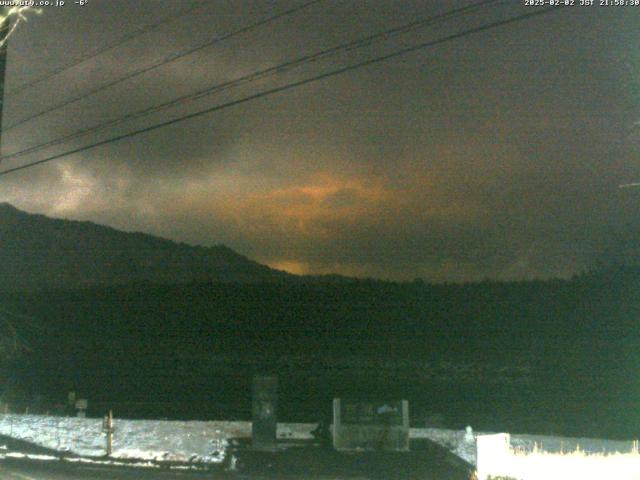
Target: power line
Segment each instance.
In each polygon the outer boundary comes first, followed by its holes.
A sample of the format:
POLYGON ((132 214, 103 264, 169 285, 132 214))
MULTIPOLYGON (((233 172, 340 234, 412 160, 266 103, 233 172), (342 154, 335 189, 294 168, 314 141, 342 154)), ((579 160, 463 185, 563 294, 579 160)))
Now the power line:
POLYGON ((102 123, 86 129, 15 152, 0 157, 0 161, 18 157, 38 151, 77 138, 135 119, 173 107, 184 102, 196 100, 209 95, 272 75, 340 53, 357 49, 371 44, 376 41, 383 41, 388 39, 437 22, 473 12, 494 3, 504 2, 504 0, 485 0, 475 4, 448 11, 441 14, 425 18, 400 26, 345 43, 271 67, 228 81, 214 85, 200 91, 179 97, 170 101, 134 112, 113 120, 102 123))
POLYGON ((482 26, 469 29, 434 40, 404 48, 388 54, 349 65, 318 75, 267 90, 183 116, 101 141, 65 152, 23 165, 0 171, 0 176, 2 176, 49 162, 111 143, 136 136, 184 121, 198 117, 264 97, 289 90, 367 66, 378 63, 425 48, 431 47, 467 36, 510 24, 561 9, 565 5, 560 5, 537 10, 506 19, 493 22, 482 26))
POLYGON ((201 0, 184 10, 176 14, 166 17, 155 23, 144 26, 129 33, 114 42, 99 49, 94 52, 80 57, 68 64, 61 66, 45 75, 13 89, 7 92, 5 96, 11 96, 16 95, 30 88, 79 65, 96 57, 108 51, 118 47, 136 38, 152 31, 162 26, 185 16, 198 9, 209 2, 206 0, 201 0))
POLYGON ((184 51, 171 55, 160 61, 146 67, 141 68, 81 95, 77 96, 18 121, 5 128, 4 131, 8 131, 46 114, 67 106, 103 91, 121 83, 130 80, 148 72, 209 47, 235 36, 252 30, 282 18, 293 14, 324 0, 310 0, 303 4, 263 19, 241 28, 213 38, 213 39, 184 51))

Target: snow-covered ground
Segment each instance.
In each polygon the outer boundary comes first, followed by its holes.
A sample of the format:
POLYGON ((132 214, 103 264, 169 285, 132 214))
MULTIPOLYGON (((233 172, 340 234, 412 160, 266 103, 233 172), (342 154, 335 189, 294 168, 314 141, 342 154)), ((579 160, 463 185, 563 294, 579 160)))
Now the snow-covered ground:
MULTIPOLYGON (((251 423, 236 421, 177 421, 155 420, 122 420, 114 418, 113 458, 164 461, 218 463, 223 461, 230 438, 249 438, 251 434, 251 423)), ((102 429, 102 419, 7 414, 0 416, 0 434, 27 441, 52 449, 84 456, 104 456, 106 446, 106 437, 102 429)), ((545 436, 515 435, 511 434, 511 445, 520 449, 532 449, 535 443, 548 451, 572 451, 578 443, 583 451, 606 452, 618 451, 623 453, 629 450, 631 443, 589 439, 576 439, 545 436)), ((476 465, 476 448, 475 435, 489 433, 433 428, 412 428, 409 435, 413 439, 426 438, 440 444, 471 465, 476 465)), ((284 439, 312 439, 311 432, 317 425, 302 423, 279 423, 278 428, 278 437, 284 439)))
MULTIPOLYGON (((251 436, 251 423, 235 421, 187 421, 141 420, 124 420, 114 419, 113 449, 112 458, 169 461, 189 461, 211 463, 223 462, 229 438, 247 438, 251 436)), ((31 442, 44 447, 83 456, 105 456, 106 446, 106 436, 102 429, 103 423, 102 419, 7 414, 0 416, 0 434, 31 442)), ((310 439, 314 424, 289 424, 278 424, 278 434, 279 438, 310 439)))
POLYGON ((456 430, 436 428, 411 428, 409 437, 413 439, 422 438, 428 439, 444 447, 471 465, 476 465, 476 447, 474 433, 470 437, 465 430, 456 430))
MULTIPOLYGON (((510 434, 511 447, 522 452, 530 452, 537 449, 552 453, 581 451, 585 453, 611 454, 616 453, 629 453, 632 449, 632 441, 621 441, 587 438, 575 438, 554 436, 519 434, 510 434)), ((455 430, 428 428, 424 429, 411 429, 410 438, 427 438, 443 446, 471 465, 476 465, 476 445, 475 436, 480 435, 489 435, 496 432, 474 432, 470 435, 464 430, 455 430)))

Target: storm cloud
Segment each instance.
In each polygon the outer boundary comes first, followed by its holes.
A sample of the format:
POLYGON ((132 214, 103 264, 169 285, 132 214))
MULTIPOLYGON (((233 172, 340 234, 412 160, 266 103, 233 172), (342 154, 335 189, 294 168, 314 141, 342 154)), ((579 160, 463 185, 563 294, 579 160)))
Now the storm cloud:
MULTIPOLYGON (((196 245, 224 244, 263 263, 297 273, 337 273, 405 280, 418 277, 439 281, 567 276, 603 263, 638 263, 640 251, 635 242, 640 224, 640 189, 618 189, 618 185, 640 180, 640 46, 637 35, 640 8, 573 7, 459 39, 282 93, 260 99, 0 178, 0 199, 31 212, 107 224, 128 231, 143 231, 196 245)), ((248 34, 238 36, 4 133, 3 152, 9 153, 181 95, 368 34, 441 12, 470 2, 326 1, 248 34)), ((3 123, 7 126, 52 105, 225 32, 298 4, 298 2, 214 1, 186 17, 18 94, 6 98, 3 123)), ((92 0, 86 7, 49 8, 20 26, 10 44, 7 84, 8 91, 138 27, 185 8, 183 1, 92 0)), ((31 156, 3 162, 6 168, 214 105, 348 63, 527 11, 518 1, 347 54, 170 110, 31 156)))

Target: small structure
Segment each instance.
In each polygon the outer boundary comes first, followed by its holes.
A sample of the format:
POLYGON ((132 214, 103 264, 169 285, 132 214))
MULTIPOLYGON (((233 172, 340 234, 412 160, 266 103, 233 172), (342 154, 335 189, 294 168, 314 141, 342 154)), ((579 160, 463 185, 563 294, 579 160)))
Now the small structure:
POLYGON ((465 433, 464 440, 466 443, 475 444, 475 436, 473 432, 473 430, 471 426, 467 426, 465 430, 465 433))
POLYGON ((254 449, 261 450, 275 450, 277 442, 277 411, 278 389, 278 378, 275 376, 263 375, 254 376, 253 383, 252 422, 252 445, 254 449))
POLYGON ((365 402, 345 400, 335 398, 333 404, 334 418, 333 427, 333 445, 336 450, 364 450, 409 451, 409 417, 408 400, 392 401, 365 402))

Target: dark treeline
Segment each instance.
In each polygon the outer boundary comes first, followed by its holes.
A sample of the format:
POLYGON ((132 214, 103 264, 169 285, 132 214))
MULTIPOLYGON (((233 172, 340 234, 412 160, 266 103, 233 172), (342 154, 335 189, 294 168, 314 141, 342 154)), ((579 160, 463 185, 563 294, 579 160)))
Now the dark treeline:
POLYGON ((72 389, 99 402, 118 404, 129 414, 184 417, 247 416, 250 375, 260 370, 281 373, 283 401, 294 419, 310 421, 334 394, 403 396, 412 400, 414 417, 430 412, 443 414, 451 423, 470 422, 481 427, 556 431, 573 434, 637 435, 638 415, 633 409, 640 394, 640 269, 627 268, 587 274, 568 280, 433 285, 368 281, 303 281, 255 284, 190 284, 175 286, 134 285, 66 291, 49 290, 0 293, 2 306, 38 320, 22 332, 32 349, 29 355, 14 366, 14 383, 28 393, 63 398, 72 389), (507 368, 514 368, 528 378, 500 381, 507 368), (454 374, 455 366, 466 365, 466 377, 454 374))

